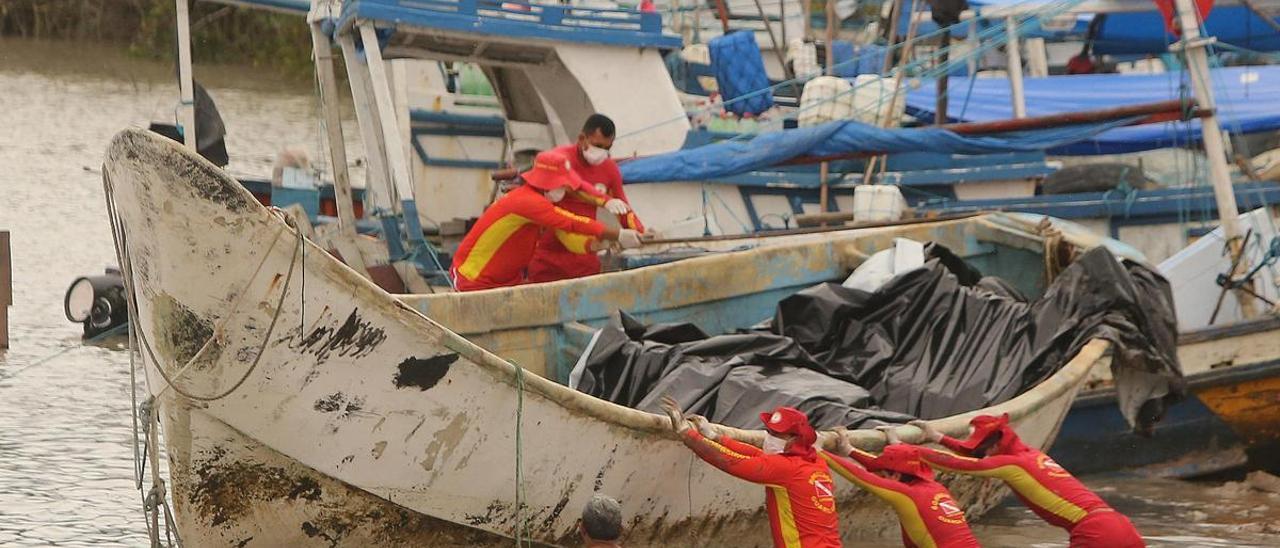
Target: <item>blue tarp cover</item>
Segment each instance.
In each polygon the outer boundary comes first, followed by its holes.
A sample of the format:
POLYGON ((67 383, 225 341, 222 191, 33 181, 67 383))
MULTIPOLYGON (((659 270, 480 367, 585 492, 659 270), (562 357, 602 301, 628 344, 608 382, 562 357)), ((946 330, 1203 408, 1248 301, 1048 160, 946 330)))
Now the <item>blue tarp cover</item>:
POLYGON ((700 180, 725 177, 763 169, 803 156, 820 157, 863 152, 893 153, 919 151, 958 154, 983 154, 1043 150, 1088 138, 1100 132, 1128 122, 1123 121, 977 136, 965 136, 937 127, 898 129, 885 129, 853 121, 837 121, 817 126, 762 133, 749 140, 729 140, 701 147, 627 161, 619 164, 624 180, 629 183, 700 180))
MULTIPOLYGON (((1162 74, 1138 75, 1105 74, 1024 78, 1027 114, 1033 117, 1068 112, 1093 110, 1191 97, 1190 84, 1184 72, 1171 72, 1162 74)), ((1224 130, 1233 133, 1250 133, 1280 129, 1280 66, 1254 66, 1211 69, 1220 122, 1224 130)), ((1200 139, 1200 122, 1188 121, 1115 128, 1078 143, 1052 147, 1050 153, 1076 155, 1124 153, 1186 145, 1200 139)), ((1012 118, 1012 113, 1008 79, 980 78, 972 82, 972 93, 969 78, 952 78, 948 89, 950 118, 961 121, 988 121, 1012 118)), ((932 82, 925 82, 907 94, 908 111, 923 120, 933 121, 936 91, 932 82)))
POLYGON ((711 64, 721 94, 725 102, 726 109, 740 116, 747 113, 758 114, 767 110, 773 105, 772 92, 767 92, 738 101, 729 101, 759 90, 768 88, 770 84, 754 34, 750 32, 737 32, 712 39, 708 45, 710 54, 711 64))
MULTIPOLYGON (((1167 52, 1170 45, 1179 39, 1166 31, 1162 15, 1158 11, 1147 12, 1106 14, 1094 42, 1094 51, 1099 54, 1159 54, 1167 52)), ((1244 6, 1214 7, 1205 20, 1202 34, 1214 37, 1220 42, 1256 51, 1280 51, 1280 34, 1267 22, 1244 6)))

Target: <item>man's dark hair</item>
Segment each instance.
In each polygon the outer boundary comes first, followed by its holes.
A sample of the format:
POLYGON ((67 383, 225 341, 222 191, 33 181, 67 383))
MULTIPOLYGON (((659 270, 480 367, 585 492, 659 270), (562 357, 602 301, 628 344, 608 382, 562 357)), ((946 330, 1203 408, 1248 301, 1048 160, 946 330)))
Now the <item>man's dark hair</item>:
POLYGON ((588 136, 592 135, 595 131, 599 131, 605 138, 614 138, 616 131, 615 124, 610 118, 602 114, 597 113, 589 116, 582 128, 582 133, 588 136))
POLYGON ((586 533, 592 540, 603 541, 611 541, 616 540, 621 536, 622 528, 622 519, 620 502, 612 498, 601 494, 595 494, 583 510, 582 519, 583 527, 586 533))

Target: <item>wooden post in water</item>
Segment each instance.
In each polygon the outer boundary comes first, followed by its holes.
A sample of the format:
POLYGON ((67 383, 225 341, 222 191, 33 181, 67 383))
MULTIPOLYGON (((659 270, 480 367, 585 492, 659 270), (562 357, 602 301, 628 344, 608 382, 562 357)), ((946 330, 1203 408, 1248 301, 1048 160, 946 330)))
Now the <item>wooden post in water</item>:
POLYGON ((10 233, 6 231, 0 231, 0 349, 9 349, 8 320, 8 308, 13 304, 12 289, 11 255, 10 250, 10 233))

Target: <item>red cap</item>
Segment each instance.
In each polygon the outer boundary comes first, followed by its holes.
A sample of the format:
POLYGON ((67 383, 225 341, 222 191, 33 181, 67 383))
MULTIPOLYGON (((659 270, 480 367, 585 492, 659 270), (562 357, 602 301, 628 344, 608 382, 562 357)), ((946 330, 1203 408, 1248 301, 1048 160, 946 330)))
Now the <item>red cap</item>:
POLYGON ((996 447, 998 453, 1003 454, 1011 453, 1023 446, 1016 433, 1009 425, 1009 416, 1007 412, 998 417, 990 415, 979 415, 971 419, 970 423, 973 428, 972 434, 960 444, 967 451, 971 453, 988 438, 997 433, 1001 434, 1001 438, 996 447))
POLYGON ((577 174, 573 172, 569 158, 559 151, 553 149, 541 152, 536 156, 533 167, 529 170, 521 174, 522 179, 531 186, 540 190, 547 191, 566 186, 571 190, 578 190, 588 186, 577 174))
POLYGON ((780 406, 772 412, 761 413, 760 418, 769 432, 776 434, 785 434, 797 436, 789 445, 784 451, 790 453, 802 453, 807 455, 813 453, 813 445, 817 440, 817 434, 810 424, 806 414, 792 407, 780 406))
POLYGON ((867 465, 870 470, 887 470, 931 480, 934 476, 931 468, 920 459, 920 450, 918 446, 902 444, 887 445, 881 454, 867 465))

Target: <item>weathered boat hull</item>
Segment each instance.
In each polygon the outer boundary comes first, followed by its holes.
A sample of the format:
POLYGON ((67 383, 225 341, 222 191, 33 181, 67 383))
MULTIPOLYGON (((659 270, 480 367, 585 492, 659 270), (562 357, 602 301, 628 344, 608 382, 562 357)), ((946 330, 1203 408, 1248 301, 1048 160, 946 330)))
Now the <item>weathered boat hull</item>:
POLYGON ((1193 477, 1217 472, 1244 465, 1254 456, 1262 464, 1274 459, 1273 449, 1280 445, 1280 357, 1280 319, 1271 318, 1184 335, 1180 340, 1179 355, 1185 371, 1189 397, 1170 408, 1149 439, 1133 434, 1117 409, 1114 389, 1085 390, 1077 399, 1065 421, 1057 444, 1051 454, 1057 462, 1079 474, 1128 470, 1165 477, 1193 477))
MULTIPOLYGON (((597 491, 623 499, 630 546, 702 545, 769 546, 760 489, 702 464, 668 432, 666 419, 582 395, 489 352, 386 293, 305 240, 212 165, 145 131, 124 131, 113 140, 106 157, 107 198, 123 244, 122 264, 136 302, 136 325, 149 388, 159 402, 179 526, 186 545, 497 545, 517 536, 553 545, 572 541, 578 509, 597 491)), ((792 280, 780 273, 853 267, 863 255, 854 237, 831 236, 822 242, 782 245, 571 282, 554 293, 487 292, 511 299, 524 294, 526 311, 537 309, 532 296, 594 303, 629 288, 664 293, 668 302, 735 297, 724 293, 724 282, 696 274, 708 268, 748 271, 748 264, 774 264, 777 284, 792 280)), ((1010 412, 1024 441, 1043 448, 1049 446, 1078 389, 1108 348, 1104 341, 1093 341, 1051 378, 1017 398, 983 412, 1010 412)), ((897 523, 888 507, 843 484, 838 493, 845 539, 896 534, 897 523)), ((953 494, 976 516, 1000 500, 1004 491, 988 479, 948 478, 953 494)), ((455 295, 452 321, 510 321, 513 309, 491 300, 466 301, 455 295)), ((962 434, 972 413, 936 421, 942 430, 962 434)), ((877 432, 855 432, 858 445, 874 450, 882 438, 877 432)), ((768 280, 750 279, 737 297, 772 288, 768 280)), ((739 438, 758 441, 760 432, 732 431, 739 438)))

